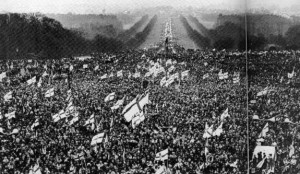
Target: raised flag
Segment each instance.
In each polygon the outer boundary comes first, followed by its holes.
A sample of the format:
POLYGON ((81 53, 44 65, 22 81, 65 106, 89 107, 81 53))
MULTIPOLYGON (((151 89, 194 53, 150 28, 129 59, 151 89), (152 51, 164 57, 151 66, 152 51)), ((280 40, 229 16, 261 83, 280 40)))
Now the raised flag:
POLYGON ((32 166, 29 172, 29 174, 42 174, 41 169, 38 164, 35 164, 33 168, 32 166))
POLYGON ((117 101, 113 107, 111 107, 112 110, 116 110, 117 109, 124 104, 125 97, 125 95, 122 99, 117 101))
POLYGON ((12 91, 8 92, 6 95, 5 93, 4 100, 6 101, 10 101, 12 98, 12 91))
POLYGON ((40 87, 42 86, 42 78, 40 78, 38 83, 37 86, 40 87))
POLYGON ((54 121, 54 122, 58 122, 60 120, 64 118, 67 118, 67 114, 63 111, 65 110, 61 110, 60 112, 52 116, 52 117, 54 121))
POLYGON ((127 122, 130 122, 136 114, 140 112, 143 108, 144 106, 150 102, 149 100, 149 96, 148 92, 145 96, 137 97, 124 108, 122 113, 124 113, 124 116, 127 122), (140 100, 138 99, 141 98, 140 100))
POLYGON ((288 78, 293 78, 294 74, 295 74, 294 69, 293 69, 292 73, 288 73, 288 78))
POLYGON ((166 174, 166 167, 164 166, 160 166, 160 168, 156 170, 155 174, 166 174))
POLYGON ((260 169, 263 165, 266 159, 266 157, 264 158, 257 164, 256 168, 259 168, 260 169))
POLYGON ((203 138, 208 138, 212 137, 213 133, 213 126, 212 124, 209 128, 207 123, 206 122, 205 126, 204 135, 203 133, 203 138))
POLYGON ((43 77, 49 76, 48 75, 46 71, 42 74, 42 78, 43 77))
POLYGON ((71 66, 70 64, 69 71, 72 72, 74 68, 72 64, 71 66))
POLYGON ((105 74, 101 76, 100 79, 102 80, 107 78, 107 74, 105 74))
POLYGON ((225 118, 230 117, 229 113, 228 112, 228 107, 221 115, 220 119, 221 119, 222 122, 225 118))
POLYGON ((134 72, 136 73, 132 76, 135 78, 137 78, 141 77, 140 72, 134 72))
POLYGON ((165 85, 167 81, 166 76, 162 78, 160 82, 160 86, 164 86, 165 85))
POLYGON ((166 81, 165 86, 167 87, 175 81, 175 80, 172 76, 167 80, 166 81))
POLYGON ((175 68, 173 64, 168 70, 168 72, 173 72, 171 71, 175 70, 175 68))
POLYGON ((12 111, 14 112, 11 112, 7 114, 3 115, 8 119, 11 119, 17 117, 15 115, 16 111, 12 111))
POLYGON ((87 69, 88 67, 87 63, 86 65, 85 63, 83 66, 84 69, 87 69))
POLYGON ((203 74, 203 80, 209 77, 209 74, 205 74, 204 76, 203 74))
POLYGON ((131 72, 128 73, 128 78, 131 78, 132 76, 131 72))
POLYGON ((99 65, 97 65, 94 69, 94 71, 97 71, 99 69, 99 65))
POLYGON ((270 89, 267 87, 265 88, 261 91, 257 93, 257 96, 262 96, 268 94, 268 92, 275 91, 271 89, 270 89))
POLYGON ((264 137, 266 137, 266 133, 269 131, 269 127, 267 122, 263 129, 259 135, 259 138, 264 137))
POLYGON ((284 121, 286 123, 294 123, 292 122, 291 122, 289 118, 285 118, 284 121))
POLYGON ((233 78, 233 83, 235 84, 240 82, 240 77, 238 76, 233 78))
POLYGON ((221 123, 218 127, 213 133, 213 136, 220 136, 223 131, 222 126, 223 126, 223 122, 221 122, 221 123))
POLYGON ((171 65, 172 64, 172 60, 170 59, 169 58, 166 62, 166 66, 171 65))
POLYGON ((37 118, 33 124, 32 123, 31 130, 32 130, 39 125, 39 120, 37 118))
POLYGON ((181 74, 181 80, 185 79, 184 78, 184 77, 188 77, 189 73, 189 70, 185 70, 187 71, 183 71, 181 74))
POLYGON ((165 150, 164 150, 156 154, 155 161, 163 161, 168 159, 168 149, 167 149, 165 150))
POLYGON ((277 121, 276 120, 276 117, 272 117, 272 118, 266 120, 273 122, 277 121))
POLYGON ((111 74, 110 73, 109 78, 112 77, 114 77, 114 75, 112 71, 111 74))
POLYGON ((226 79, 229 77, 228 74, 228 72, 223 73, 220 71, 218 75, 219 75, 219 79, 221 80, 226 79))
POLYGON ((13 134, 18 134, 19 133, 19 129, 18 128, 15 128, 15 130, 14 128, 10 134, 12 135, 13 134))
POLYGON ((145 117, 143 111, 142 111, 138 113, 133 117, 132 121, 132 125, 133 129, 137 127, 139 124, 145 120, 145 117))
POLYGON ((106 96, 104 101, 107 102, 108 102, 114 99, 116 95, 116 94, 117 93, 113 92, 111 93, 106 96))
POLYGON ((66 101, 68 102, 72 102, 73 97, 72 99, 72 92, 70 88, 67 92, 67 96, 66 101))
POLYGON ((95 117, 93 113, 87 121, 86 119, 84 126, 88 125, 96 123, 95 122, 95 117))
POLYGON ((150 71, 148 72, 143 76, 147 77, 151 76, 153 73, 154 72, 150 71))
POLYGON ((54 96, 54 88, 49 89, 47 92, 46 90, 45 97, 48 98, 52 96, 54 96))
POLYGON ((237 168, 238 159, 236 159, 236 161, 228 165, 235 168, 237 168))
POLYGON ((2 81, 6 76, 6 72, 2 72, 0 75, 0 81, 2 81))
POLYGON ((123 71, 121 70, 117 72, 117 77, 123 77, 123 71))
POLYGON ((79 112, 77 111, 75 111, 75 113, 73 117, 69 122, 69 126, 71 126, 72 125, 78 121, 79 121, 79 112))
POLYGON ((295 151, 294 145, 294 141, 293 141, 289 148, 290 152, 289 150, 289 157, 292 157, 294 155, 295 151))
POLYGON ((28 80, 27 79, 27 84, 30 85, 36 83, 36 76, 34 76, 34 77, 28 80))
POLYGON ((98 143, 102 143, 104 138, 105 133, 100 133, 96 135, 92 138, 91 144, 92 146, 98 144, 98 143))

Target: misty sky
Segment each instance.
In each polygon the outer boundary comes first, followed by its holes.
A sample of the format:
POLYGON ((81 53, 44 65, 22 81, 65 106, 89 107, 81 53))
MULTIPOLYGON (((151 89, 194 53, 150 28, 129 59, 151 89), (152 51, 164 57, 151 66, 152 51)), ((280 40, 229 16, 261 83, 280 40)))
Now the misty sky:
MULTIPOLYGON (((245 0, 1 0, 0 11, 17 12, 23 13, 24 12, 58 13, 66 13, 70 12, 75 13, 101 13, 105 7, 107 13, 114 13, 127 10, 131 10, 135 8, 148 7, 153 7, 157 6, 168 5, 176 7, 183 7, 187 6, 198 7, 212 7, 229 9, 237 9, 241 10, 244 6, 245 0)), ((297 5, 300 6, 300 0, 248 0, 248 6, 256 8, 260 8, 289 7, 297 5)))

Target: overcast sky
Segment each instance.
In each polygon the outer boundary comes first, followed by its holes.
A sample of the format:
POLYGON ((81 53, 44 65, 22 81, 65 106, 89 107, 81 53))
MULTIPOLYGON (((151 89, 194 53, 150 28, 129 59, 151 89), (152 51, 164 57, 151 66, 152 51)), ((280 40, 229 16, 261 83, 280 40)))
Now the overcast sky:
MULTIPOLYGON (((104 7, 108 13, 113 13, 121 11, 130 10, 136 8, 169 5, 176 7, 192 6, 193 7, 207 7, 207 6, 220 8, 226 8, 241 9, 244 5, 245 0, 1 0, 0 11, 17 12, 30 12, 53 13, 66 13, 70 12, 75 13, 101 13, 104 7)), ((300 5, 300 0, 248 0, 248 5, 257 8, 273 8, 274 6, 281 7, 288 7, 298 5, 300 5)))

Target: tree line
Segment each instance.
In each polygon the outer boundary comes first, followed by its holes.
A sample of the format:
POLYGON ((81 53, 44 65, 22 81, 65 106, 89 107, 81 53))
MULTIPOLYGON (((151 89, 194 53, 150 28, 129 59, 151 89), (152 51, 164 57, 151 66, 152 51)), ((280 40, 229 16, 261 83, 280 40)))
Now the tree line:
POLYGON ((148 15, 144 15, 143 17, 130 28, 127 30, 126 30, 118 35, 117 38, 118 39, 124 42, 126 42, 135 34, 136 34, 139 29, 140 28, 141 28, 143 24, 147 21, 149 17, 148 15))
MULTIPOLYGON (((145 39, 151 30, 157 18, 158 17, 153 17, 152 19, 143 31, 136 34, 134 38, 125 43, 115 38, 109 38, 104 36, 98 35, 91 39, 87 39, 82 35, 85 34, 77 30, 70 30, 65 28, 57 21, 41 14, 24 14, 11 13, 7 14, 0 14, 0 59, 15 59, 29 57, 33 55, 42 58, 53 58, 55 59, 65 57, 70 57, 76 55, 85 55, 94 52, 115 52, 127 48, 124 44, 131 44, 132 48, 138 47, 145 39)), ((143 20, 147 19, 143 16, 143 20)))
POLYGON ((203 48, 210 48, 210 42, 209 38, 205 37, 202 35, 196 30, 192 28, 185 17, 181 15, 180 18, 180 19, 183 24, 183 25, 186 30, 188 35, 195 43, 198 47, 203 48))
POLYGON ((139 47, 146 39, 147 37, 150 33, 154 26, 157 21, 157 15, 153 16, 149 22, 143 30, 144 31, 139 32, 127 42, 126 43, 126 48, 131 49, 135 49, 139 47))

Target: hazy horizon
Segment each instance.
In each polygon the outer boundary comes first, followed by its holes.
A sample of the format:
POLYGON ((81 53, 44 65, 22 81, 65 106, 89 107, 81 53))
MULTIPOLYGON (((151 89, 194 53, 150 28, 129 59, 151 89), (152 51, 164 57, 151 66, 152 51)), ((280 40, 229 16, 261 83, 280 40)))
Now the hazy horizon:
MULTIPOLYGON (((106 13, 118 13, 124 11, 131 11, 136 9, 152 7, 163 6, 171 6, 175 8, 184 7, 204 8, 213 9, 236 10, 243 11, 245 7, 246 0, 179 0, 113 0, 87 0, 89 1, 79 0, 75 1, 71 0, 28 0, 24 1, 12 0, 4 0, 0 7, 0 11, 22 13, 38 12, 45 13, 66 13, 89 14, 97 14, 102 13, 103 9, 105 9, 106 13)), ((248 8, 264 9, 271 10, 278 10, 282 8, 299 8, 300 2, 297 0, 288 0, 284 1, 276 0, 249 0, 247 3, 248 8)))

